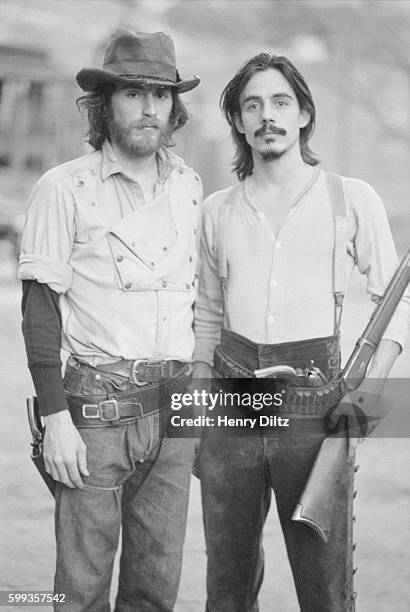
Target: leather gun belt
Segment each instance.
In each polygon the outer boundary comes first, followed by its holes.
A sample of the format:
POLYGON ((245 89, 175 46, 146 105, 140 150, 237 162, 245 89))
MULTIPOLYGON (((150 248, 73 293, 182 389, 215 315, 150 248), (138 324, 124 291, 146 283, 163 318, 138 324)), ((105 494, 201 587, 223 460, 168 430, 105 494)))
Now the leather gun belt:
POLYGON ((318 387, 303 387, 293 386, 286 383, 279 379, 268 378, 256 380, 253 372, 236 363, 229 357, 218 347, 215 352, 214 362, 215 370, 214 375, 216 379, 253 378, 252 383, 250 380, 250 389, 256 389, 254 385, 258 385, 258 390, 266 389, 267 383, 275 386, 275 393, 281 393, 282 405, 274 408, 275 411, 290 414, 301 414, 319 416, 325 415, 329 409, 337 405, 341 400, 344 394, 342 390, 341 380, 336 380, 326 385, 318 387))

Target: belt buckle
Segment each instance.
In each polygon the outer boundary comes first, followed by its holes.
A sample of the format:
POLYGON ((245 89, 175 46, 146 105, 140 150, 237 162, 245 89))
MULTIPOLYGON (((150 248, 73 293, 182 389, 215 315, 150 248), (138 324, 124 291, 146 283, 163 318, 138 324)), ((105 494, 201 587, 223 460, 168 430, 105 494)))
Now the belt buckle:
POLYGON ((140 381, 138 378, 138 366, 142 363, 147 364, 149 360, 145 359, 140 359, 134 361, 131 367, 132 375, 132 379, 135 385, 140 386, 140 387, 145 386, 150 383, 144 381, 140 381))
POLYGON ((99 405, 97 404, 83 404, 82 407, 82 416, 87 419, 98 419, 100 418, 100 414, 99 405), (89 410, 91 410, 93 414, 89 414, 89 410))
POLYGON ((109 399, 111 400, 106 400, 99 402, 99 417, 101 421, 116 421, 120 419, 118 404, 118 401, 114 399, 109 399), (107 406, 107 412, 104 411, 107 406))

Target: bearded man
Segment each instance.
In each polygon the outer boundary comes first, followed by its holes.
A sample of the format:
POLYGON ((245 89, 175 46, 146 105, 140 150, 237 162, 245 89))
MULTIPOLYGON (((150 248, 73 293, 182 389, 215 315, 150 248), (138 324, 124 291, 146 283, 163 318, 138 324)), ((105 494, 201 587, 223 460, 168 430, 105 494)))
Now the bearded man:
POLYGON ((65 594, 65 611, 108 611, 113 562, 122 525, 122 549, 116 611, 173 610, 180 576, 194 440, 163 438, 170 393, 183 390, 190 375, 193 348, 192 313, 198 218, 202 193, 200 177, 168 149, 172 133, 186 123, 188 115, 179 95, 199 85, 198 77, 183 81, 176 68, 174 44, 165 32, 149 34, 119 29, 108 42, 102 68, 82 69, 76 79, 86 93, 76 104, 87 111, 89 125, 88 140, 94 151, 51 170, 40 179, 32 192, 22 243, 18 277, 23 281, 23 330, 30 369, 45 425, 44 458, 46 469, 57 482, 55 523, 57 547, 55 593, 65 594), (60 348, 70 353, 62 380, 60 348))

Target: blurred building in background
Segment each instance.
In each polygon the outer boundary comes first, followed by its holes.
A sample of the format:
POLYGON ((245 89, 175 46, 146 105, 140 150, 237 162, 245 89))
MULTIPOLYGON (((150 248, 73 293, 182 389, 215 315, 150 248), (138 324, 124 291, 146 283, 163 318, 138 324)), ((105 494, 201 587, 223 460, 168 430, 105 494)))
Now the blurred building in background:
MULTIPOLYGON (((75 85, 74 76, 83 66, 100 65, 105 42, 112 31, 120 25, 141 31, 167 30, 175 40, 178 65, 183 76, 201 75, 201 86, 184 96, 192 119, 176 138, 176 149, 203 177, 206 194, 223 187, 235 180, 230 171, 232 151, 228 128, 219 110, 219 97, 225 85, 244 61, 261 51, 285 54, 301 69, 312 91, 318 110, 317 129, 311 145, 326 169, 361 178, 373 184, 382 196, 393 224, 410 230, 408 163, 410 144, 409 58, 410 4, 407 0, 334 0, 330 2, 306 0, 100 0, 0 0, 0 212, 8 207, 20 214, 26 205, 27 192, 39 175, 52 166, 85 152, 84 130, 74 100, 83 92, 75 85)), ((402 230, 399 237, 403 244, 407 241, 402 230)))
POLYGON ((17 257, 28 194, 39 175, 52 166, 78 154, 81 143, 81 131, 71 103, 75 92, 73 82, 60 73, 50 62, 48 52, 39 46, 24 46, 5 44, 0 44, 0 239, 6 239, 11 242, 17 257), (64 121, 60 120, 64 111, 64 121))

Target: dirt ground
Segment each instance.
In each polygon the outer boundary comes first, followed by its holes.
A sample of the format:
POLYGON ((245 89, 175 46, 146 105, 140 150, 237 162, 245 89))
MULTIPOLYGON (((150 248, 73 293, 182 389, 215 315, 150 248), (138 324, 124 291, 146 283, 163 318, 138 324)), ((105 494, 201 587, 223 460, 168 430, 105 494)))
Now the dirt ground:
MULTIPOLYGON (((20 329, 20 286, 14 280, 12 266, 2 265, 0 271, 0 335, 2 349, 0 353, 0 376, 2 404, 0 436, 0 453, 2 490, 0 505, 0 547, 1 553, 0 590, 51 590, 54 563, 53 516, 52 498, 38 476, 30 460, 30 439, 25 411, 25 398, 33 392, 27 368, 20 329)), ((408 439, 370 439, 359 447, 357 485, 359 492, 355 505, 355 539, 357 543, 354 565, 358 567, 354 586, 358 592, 357 612, 406 612, 410 609, 409 552, 410 486, 409 482, 410 448, 408 439)), ((200 612, 205 608, 205 553, 198 482, 193 478, 181 585, 176 612, 200 612)), ((298 612, 298 606, 275 511, 272 507, 265 527, 264 544, 266 559, 265 578, 260 597, 261 612, 298 612)), ((358 284, 350 299, 351 306, 347 307, 344 326, 346 347, 351 345, 366 320, 370 309, 358 299, 358 284)), ((410 353, 409 342, 394 371, 395 376, 409 376, 408 368, 410 353)))

